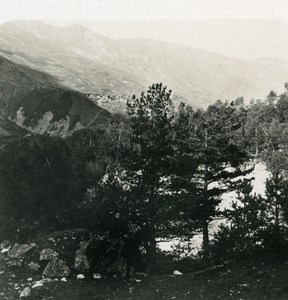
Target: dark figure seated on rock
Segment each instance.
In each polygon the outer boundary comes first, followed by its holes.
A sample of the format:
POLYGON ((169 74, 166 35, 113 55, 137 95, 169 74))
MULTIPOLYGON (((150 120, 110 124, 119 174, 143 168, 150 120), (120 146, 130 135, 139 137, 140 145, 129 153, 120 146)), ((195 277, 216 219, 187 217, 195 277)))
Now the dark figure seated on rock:
POLYGON ((109 233, 109 239, 96 240, 89 243, 86 250, 86 254, 90 267, 90 274, 93 279, 93 273, 106 273, 106 275, 115 275, 120 276, 123 271, 123 261, 126 261, 126 277, 129 278, 131 274, 131 266, 137 269, 137 265, 141 260, 142 255, 140 249, 142 242, 142 238, 141 231, 139 230, 135 232, 129 232, 128 228, 118 212, 116 213, 112 222, 111 223, 109 233), (115 270, 115 265, 118 266, 115 270))

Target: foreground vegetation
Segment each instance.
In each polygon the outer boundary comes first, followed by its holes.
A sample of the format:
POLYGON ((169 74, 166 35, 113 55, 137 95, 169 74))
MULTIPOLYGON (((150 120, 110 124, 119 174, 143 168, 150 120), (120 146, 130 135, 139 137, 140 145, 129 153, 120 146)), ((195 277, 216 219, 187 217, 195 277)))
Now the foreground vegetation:
MULTIPOLYGON (((288 261, 287 256, 268 256, 270 257, 254 258, 238 262, 231 263, 214 270, 210 270, 204 273, 200 272, 191 272, 176 276, 169 272, 169 274, 149 276, 141 274, 136 274, 134 279, 129 280, 123 279, 107 278, 94 281, 88 280, 79 281, 75 277, 71 278, 66 282, 61 281, 48 283, 41 287, 33 289, 30 299, 53 299, 57 300, 68 299, 74 300, 107 299, 116 300, 125 299, 199 299, 210 300, 215 299, 260 300, 264 299, 271 300, 282 300, 287 299, 288 295, 287 275, 288 269, 288 261)), ((14 289, 14 284, 20 285, 27 282, 27 278, 23 279, 23 274, 18 274, 14 271, 7 275, 7 273, 0 275, 0 293, 1 299, 18 299, 18 292, 14 289)))

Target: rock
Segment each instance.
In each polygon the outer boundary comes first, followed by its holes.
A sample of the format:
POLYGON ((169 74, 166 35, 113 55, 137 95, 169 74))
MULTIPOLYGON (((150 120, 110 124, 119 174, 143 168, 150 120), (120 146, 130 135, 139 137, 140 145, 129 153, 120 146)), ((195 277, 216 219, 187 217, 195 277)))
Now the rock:
POLYGON ((224 276, 228 275, 232 273, 232 271, 228 269, 226 272, 224 272, 220 273, 220 276, 224 276))
POLYGON ((180 272, 181 271, 175 270, 173 273, 173 275, 179 275, 179 276, 184 274, 180 272))
POLYGON ((237 284, 237 286, 242 287, 248 287, 251 285, 248 283, 244 283, 242 284, 237 284))
POLYGON ((7 267, 21 267, 22 265, 23 260, 19 259, 11 259, 13 260, 8 260, 6 264, 7 267))
POLYGON ((6 253, 10 250, 11 246, 7 247, 9 248, 5 248, 1 250, 1 254, 5 254, 6 253))
POLYGON ((88 270, 89 268, 89 263, 85 253, 87 246, 89 242, 90 241, 85 241, 80 243, 80 246, 79 250, 77 250, 75 257, 74 265, 74 269, 78 270, 79 271, 84 272, 88 270))
POLYGON ((48 283, 54 281, 58 281, 58 279, 56 278, 53 279, 49 278, 44 278, 38 281, 35 281, 33 286, 32 287, 33 289, 39 287, 41 287, 45 284, 43 283, 48 283))
POLYGON ((27 245, 29 244, 15 244, 8 252, 7 256, 10 258, 14 258, 19 259, 23 258, 24 255, 33 248, 35 247, 35 244, 27 245))
POLYGON ((97 273, 95 274, 93 274, 93 278, 96 279, 101 279, 101 277, 102 279, 101 274, 97 273))
POLYGON ((67 281, 66 277, 62 277, 61 280, 61 282, 67 282, 67 281))
POLYGON ((40 266, 38 263, 30 262, 28 265, 30 269, 34 270, 35 271, 39 271, 37 270, 41 267, 40 266))
POLYGON ((9 241, 5 241, 1 243, 0 244, 0 250, 1 250, 11 247, 11 243, 9 241))
POLYGON ((77 277, 78 280, 82 280, 86 278, 85 277, 83 274, 78 274, 77 277))
POLYGON ((40 256, 39 260, 42 261, 50 261, 54 259, 59 257, 59 253, 50 248, 46 248, 44 249, 40 252, 40 256))
POLYGON ((53 277, 51 278, 60 277, 64 277, 69 275, 70 274, 70 270, 68 266, 66 265, 64 261, 56 257, 57 258, 55 258, 49 262, 42 274, 45 277, 53 277))
POLYGON ((32 289, 39 287, 42 287, 43 285, 43 283, 39 281, 40 282, 36 282, 33 286, 32 284, 32 289))
POLYGON ((31 288, 30 287, 26 287, 21 291, 20 296, 20 298, 30 297, 31 295, 31 288))
POLYGON ((31 277, 26 280, 28 281, 32 281, 33 279, 31 277))

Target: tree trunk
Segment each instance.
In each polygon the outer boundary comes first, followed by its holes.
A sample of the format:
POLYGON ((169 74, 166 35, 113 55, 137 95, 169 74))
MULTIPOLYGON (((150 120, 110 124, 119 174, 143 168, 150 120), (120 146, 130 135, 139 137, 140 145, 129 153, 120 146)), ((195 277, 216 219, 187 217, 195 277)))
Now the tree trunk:
POLYGON ((208 223, 209 222, 205 221, 204 220, 202 229, 203 231, 203 242, 202 246, 203 254, 204 258, 207 258, 208 257, 209 249, 209 236, 208 223))
POLYGON ((155 196, 154 189, 152 188, 149 193, 150 194, 149 203, 149 219, 147 238, 147 245, 146 249, 147 253, 147 268, 146 272, 149 273, 154 273, 155 269, 155 265, 154 265, 156 253, 156 245, 157 247, 156 238, 156 230, 155 221, 156 213, 155 200, 155 196))
POLYGON ((149 225, 149 236, 147 240, 145 248, 146 248, 147 254, 147 265, 146 272, 149 273, 154 273, 155 269, 154 265, 153 264, 155 260, 156 252, 156 245, 157 245, 156 241, 155 230, 155 225, 153 220, 149 225))
POLYGON ((275 224, 276 228, 280 228, 279 221, 279 205, 277 197, 275 199, 275 224))
POLYGON ((255 131, 255 157, 258 157, 258 151, 259 153, 258 146, 258 129, 256 126, 255 131))
MULTIPOLYGON (((208 225, 209 223, 207 219, 206 219, 204 220, 203 221, 202 229, 203 231, 203 242, 202 247, 204 259, 207 258, 209 250, 209 234, 208 225)), ((208 200, 208 184, 207 175, 208 171, 207 164, 205 164, 204 169, 205 167, 204 177, 203 196, 204 204, 204 208, 207 204, 208 200)), ((208 146, 208 133, 206 128, 205 130, 205 148, 209 147, 208 146)))

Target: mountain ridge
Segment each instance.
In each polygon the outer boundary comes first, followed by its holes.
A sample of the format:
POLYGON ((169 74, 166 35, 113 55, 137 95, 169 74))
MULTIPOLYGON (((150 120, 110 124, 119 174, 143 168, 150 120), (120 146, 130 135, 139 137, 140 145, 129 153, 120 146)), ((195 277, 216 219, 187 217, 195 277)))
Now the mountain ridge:
POLYGON ((104 37, 81 25, 75 25, 59 28, 41 23, 27 21, 20 23, 15 21, 0 26, 0 54, 11 60, 28 66, 34 69, 44 71, 55 78, 58 83, 66 87, 86 94, 123 95, 129 96, 140 93, 153 83, 160 82, 172 89, 175 94, 192 106, 206 106, 218 99, 231 101, 242 96, 249 99, 254 98, 263 98, 272 90, 282 90, 283 83, 287 81, 288 75, 288 61, 282 60, 259 60, 249 61, 227 57, 220 54, 157 40, 135 39, 115 40, 104 37), (14 36, 7 34, 13 32, 14 36), (23 29, 21 24, 26 24, 23 29), (29 28, 28 32, 25 28, 29 28))

